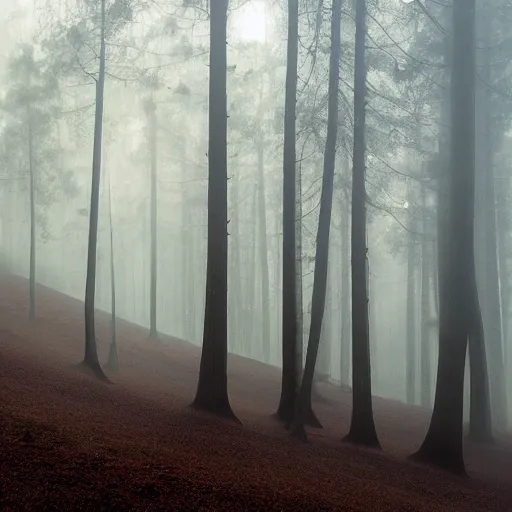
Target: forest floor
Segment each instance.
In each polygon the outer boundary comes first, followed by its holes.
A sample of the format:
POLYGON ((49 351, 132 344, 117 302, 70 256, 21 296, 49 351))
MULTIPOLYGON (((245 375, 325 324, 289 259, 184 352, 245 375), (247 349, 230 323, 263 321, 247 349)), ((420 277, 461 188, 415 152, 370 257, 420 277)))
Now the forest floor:
MULTIPOLYGON (((419 446, 428 424, 428 415, 424 410, 377 398, 374 403, 377 428, 384 452, 357 449, 340 442, 349 427, 351 395, 327 383, 319 389, 325 398, 314 407, 325 428, 310 432, 310 443, 304 444, 294 440, 270 417, 277 406, 280 388, 279 370, 235 355, 229 358, 229 389, 232 405, 243 427, 198 413, 189 407, 196 388, 200 352, 197 347, 175 339, 169 346, 148 343, 146 330, 120 321, 119 326, 119 373, 110 375, 113 384, 105 384, 72 366, 81 360, 83 345, 83 307, 80 302, 39 286, 38 291, 38 316, 32 326, 27 320, 27 283, 18 277, 0 278, 0 511, 191 511, 214 510, 230 512, 249 511, 471 512, 512 512, 512 439, 502 439, 493 447, 466 446, 466 457, 470 478, 460 478, 407 461, 405 457, 419 446)), ((108 353, 109 327, 107 315, 97 314, 100 360, 105 361, 108 353)))

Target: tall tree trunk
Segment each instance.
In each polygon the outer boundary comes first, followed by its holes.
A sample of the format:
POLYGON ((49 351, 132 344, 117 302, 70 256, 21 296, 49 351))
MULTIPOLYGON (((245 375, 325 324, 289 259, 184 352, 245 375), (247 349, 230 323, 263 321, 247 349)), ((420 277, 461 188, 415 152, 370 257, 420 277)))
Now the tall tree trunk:
POLYGON ((281 326, 282 317, 281 286, 282 286, 281 273, 282 268, 281 261, 281 249, 282 251, 280 227, 278 215, 275 215, 276 249, 276 257, 275 280, 275 292, 276 314, 275 320, 276 326, 276 336, 275 338, 279 346, 281 346, 282 331, 281 326))
POLYGON ((118 358, 116 332, 116 298, 115 275, 114 245, 113 240, 112 204, 111 199, 111 191, 110 170, 107 178, 109 178, 108 185, 109 222, 110 242, 110 268, 111 300, 111 341, 107 365, 112 370, 118 370, 118 358))
MULTIPOLYGON (((498 261, 501 297, 501 306, 503 321, 503 330, 504 364, 508 371, 510 360, 508 347, 510 343, 509 337, 510 311, 510 282, 508 265, 509 251, 509 246, 507 242, 510 230, 510 225, 508 215, 507 196, 509 189, 508 179, 505 183, 501 183, 496 192, 497 223, 498 245, 498 261)), ((507 376, 511 373, 507 371, 507 376)))
POLYGON ((312 389, 315 367, 318 353, 326 299, 330 229, 333 193, 333 184, 335 163, 338 122, 339 67, 341 48, 341 0, 332 0, 331 32, 331 46, 329 70, 329 85, 327 135, 324 156, 324 163, 317 236, 311 310, 311 320, 305 366, 293 421, 292 434, 306 440, 306 433, 304 427, 306 421, 314 426, 322 426, 316 418, 311 407, 312 389))
POLYGON ((34 321, 35 315, 36 301, 35 297, 36 263, 36 225, 35 202, 35 188, 34 165, 34 152, 33 143, 32 120, 32 115, 29 107, 28 112, 28 127, 29 159, 29 167, 30 207, 30 252, 29 285, 29 319, 34 321))
POLYGON ((432 247, 429 230, 430 226, 428 209, 426 198, 426 188, 422 184, 421 192, 422 226, 421 255, 421 335, 420 339, 421 349, 421 405, 426 408, 432 408, 432 384, 430 324, 431 318, 430 293, 431 261, 430 254, 432 247))
POLYGON ((210 22, 209 137, 208 157, 209 163, 208 198, 208 227, 206 295, 203 342, 197 391, 193 404, 197 408, 219 415, 236 419, 229 402, 227 390, 227 261, 228 254, 227 209, 227 56, 226 48, 228 0, 218 0, 216 9, 211 9, 210 22))
POLYGON ((435 401, 430 425, 423 444, 415 456, 417 460, 437 466, 456 473, 465 473, 463 454, 463 412, 464 378, 466 352, 472 312, 471 277, 474 270, 474 221, 475 165, 474 151, 475 135, 475 0, 453 0, 453 41, 451 91, 451 172, 449 188, 450 209, 447 236, 443 243, 449 245, 444 263, 442 293, 440 326, 439 331, 439 357, 435 401))
POLYGON ((415 236, 413 233, 417 232, 416 225, 415 212, 411 211, 413 203, 411 192, 409 194, 409 226, 410 232, 406 234, 408 239, 407 256, 407 283, 406 306, 406 402, 411 405, 416 403, 417 349, 417 336, 416 315, 417 311, 416 290, 416 269, 417 251, 415 236))
POLYGON ((351 341, 350 308, 350 276, 349 271, 350 267, 349 254, 350 249, 349 244, 349 232, 350 222, 348 196, 341 203, 341 209, 342 213, 341 222, 341 230, 340 234, 341 240, 341 322, 340 375, 340 382, 342 386, 348 386, 350 383, 350 361, 351 341))
POLYGON ((264 146, 263 133, 260 123, 260 128, 257 141, 258 175, 258 208, 259 244, 261 275, 261 297, 262 319, 262 327, 263 361, 268 364, 270 360, 270 305, 269 282, 269 271, 268 256, 267 233, 266 204, 265 193, 264 160, 264 146))
POLYGON ((255 183, 252 192, 252 199, 250 208, 251 214, 251 221, 254 222, 254 228, 250 232, 249 259, 247 267, 252 270, 248 280, 248 284, 246 292, 247 297, 245 304, 245 324, 247 331, 244 337, 245 346, 241 347, 243 355, 250 358, 257 357, 254 353, 255 347, 256 332, 255 325, 257 325, 256 319, 257 283, 258 278, 257 273, 258 270, 256 266, 258 246, 257 243, 257 200, 258 190, 255 183))
POLYGON ((152 340, 158 340, 157 319, 157 128, 156 105, 152 96, 146 106, 148 120, 149 136, 150 162, 150 329, 149 338, 152 340))
POLYGON ((295 271, 296 309, 296 343, 295 354, 296 376, 295 382, 296 386, 295 391, 295 397, 298 397, 300 387, 302 378, 304 361, 304 318, 303 295, 303 272, 302 249, 302 228, 303 224, 302 219, 303 214, 302 203, 302 164, 300 164, 296 170, 295 193, 295 255, 296 267, 295 271))
POLYGON ((105 75, 105 59, 106 55, 105 42, 105 0, 101 0, 101 25, 99 71, 96 87, 96 95, 93 154, 92 177, 89 226, 89 232, 85 297, 85 354, 83 364, 94 372, 99 379, 107 380, 98 360, 95 332, 95 302, 97 245, 99 197, 101 170, 104 93, 105 75))
POLYGON ((282 384, 280 400, 276 415, 281 421, 290 422, 293 416, 299 371, 297 364, 297 311, 295 222, 296 202, 296 114, 297 88, 298 42, 298 0, 288 0, 288 24, 287 65, 285 91, 284 145, 283 160, 283 252, 282 256, 283 268, 282 295, 282 384))
POLYGON ((232 211, 230 225, 230 255, 232 263, 230 266, 232 270, 230 274, 230 286, 228 290, 231 294, 231 310, 233 313, 230 318, 229 325, 229 346, 231 351, 239 352, 241 348, 241 339, 243 336, 243 317, 244 309, 243 296, 241 287, 240 256, 240 241, 239 218, 240 213, 239 202, 239 192, 238 175, 235 171, 231 178, 231 209, 232 211))
POLYGON ((469 357, 470 379, 470 390, 469 437, 473 442, 487 443, 492 441, 492 421, 487 364, 483 319, 478 296, 478 292, 475 262, 473 260, 473 271, 470 282, 471 290, 471 301, 472 309, 469 328, 469 357))
POLYGON ((380 447, 374 423, 372 405, 371 372, 369 338, 369 326, 367 284, 366 203, 365 176, 365 100, 366 71, 365 52, 366 26, 366 0, 356 0, 356 27, 354 68, 355 72, 354 87, 354 131, 351 234, 352 269, 352 378, 353 404, 350 431, 345 440, 353 443, 376 447, 380 447))

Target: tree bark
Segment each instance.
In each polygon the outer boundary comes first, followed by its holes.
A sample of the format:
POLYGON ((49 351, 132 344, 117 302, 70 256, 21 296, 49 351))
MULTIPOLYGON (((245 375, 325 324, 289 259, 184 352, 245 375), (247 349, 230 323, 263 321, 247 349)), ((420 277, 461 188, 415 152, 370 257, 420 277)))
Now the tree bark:
POLYGON ((288 25, 287 64, 285 94, 284 142, 283 163, 283 252, 282 256, 283 268, 282 295, 282 383, 280 401, 276 415, 279 420, 289 423, 292 419, 294 411, 299 369, 297 365, 297 327, 296 250, 295 230, 296 194, 296 121, 298 46, 298 0, 288 0, 288 25))
POLYGON ((355 72, 354 87, 354 131, 351 234, 352 280, 352 380, 353 404, 350 431, 345 440, 353 443, 374 447, 380 447, 373 419, 369 335, 369 325, 367 283, 366 207, 365 172, 365 98, 366 76, 365 48, 366 30, 366 0, 356 0, 356 24, 354 68, 355 72))
POLYGON ((311 309, 311 320, 305 367, 295 411, 292 428, 292 435, 306 439, 306 435, 304 427, 305 422, 317 426, 322 426, 312 411, 311 402, 312 388, 315 368, 319 347, 326 300, 329 246, 331 215, 332 210, 333 188, 338 122, 339 67, 341 48, 341 0, 332 0, 331 32, 331 46, 329 70, 329 84, 327 134, 324 156, 324 163, 316 248, 311 309))
POLYGON ((118 370, 118 358, 116 332, 116 297, 114 253, 113 232, 112 211, 111 194, 110 171, 109 172, 108 191, 109 213, 110 248, 110 268, 111 300, 111 341, 107 365, 110 369, 115 371, 118 370))
POLYGON ((449 189, 450 206, 447 236, 443 243, 448 245, 444 262, 440 324, 439 331, 439 357, 435 401, 430 425, 423 444, 414 457, 418 460, 460 474, 465 474, 463 455, 463 405, 465 360, 471 317, 473 312, 470 280, 473 271, 472 264, 474 256, 474 214, 475 168, 474 146, 475 140, 475 0, 453 0, 453 41, 451 91, 451 171, 449 189))
POLYGON ((196 408, 236 420, 228 399, 227 386, 227 271, 228 267, 227 194, 227 57, 226 47, 228 0, 218 0, 216 9, 211 9, 210 24, 209 135, 208 158, 208 228, 206 294, 203 341, 197 392, 192 405, 196 408))
POLYGON ((410 190, 409 195, 409 204, 410 208, 408 212, 409 220, 409 226, 410 232, 406 234, 408 239, 407 254, 407 283, 406 306, 406 403, 412 405, 416 403, 417 351, 417 335, 416 316, 417 312, 416 291, 416 272, 417 250, 415 237, 413 233, 417 232, 416 225, 415 212, 411 211, 413 204, 413 199, 410 190))
POLYGON ((148 126, 149 132, 150 168, 150 329, 149 338, 155 341, 158 339, 157 320, 157 129, 156 106, 152 96, 147 105, 148 126))
POLYGON ((261 297, 262 319, 262 348, 263 362, 270 363, 270 304, 269 281, 268 247, 267 238, 267 228, 264 169, 264 147, 263 132, 260 125, 257 144, 258 173, 258 213, 260 263, 261 271, 261 297))
POLYGON ((35 294, 36 268, 36 225, 35 202, 35 187, 34 164, 33 131, 32 133, 32 115, 29 107, 28 112, 28 127, 29 161, 30 213, 30 246, 29 291, 29 320, 33 321, 35 318, 36 301, 35 294))
POLYGON ((341 230, 340 234, 341 240, 341 322, 340 375, 340 381, 342 386, 348 386, 350 383, 350 363, 351 341, 350 308, 350 276, 349 271, 350 267, 349 254, 350 249, 349 244, 349 232, 350 222, 348 198, 341 202, 341 209, 342 213, 341 222, 341 230))
POLYGON ((97 245, 98 225, 99 195, 101 172, 102 142, 103 115, 106 53, 105 42, 105 0, 101 0, 101 24, 100 47, 99 74, 96 83, 96 95, 93 154, 92 177, 90 208, 89 230, 85 300, 85 354, 83 364, 90 369, 102 380, 107 380, 98 360, 95 332, 95 302, 97 245))
POLYGON ((422 184, 421 191, 422 225, 421 256, 421 337, 420 341, 421 347, 421 405, 426 408, 431 409, 432 405, 432 380, 430 323, 431 319, 430 292, 431 263, 430 252, 432 247, 429 234, 430 223, 428 221, 429 213, 426 198, 426 188, 422 184))

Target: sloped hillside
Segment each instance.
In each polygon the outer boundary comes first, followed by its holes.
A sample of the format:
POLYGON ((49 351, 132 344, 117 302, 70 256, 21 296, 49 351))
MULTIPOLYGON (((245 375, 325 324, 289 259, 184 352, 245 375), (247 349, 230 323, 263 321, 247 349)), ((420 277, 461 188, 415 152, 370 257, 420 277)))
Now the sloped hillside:
MULTIPOLYGON (((461 479, 407 462, 404 457, 419 445, 429 418, 423 410, 380 399, 375 400, 377 428, 385 451, 381 453, 355 449, 340 443, 348 428, 351 395, 326 384, 320 391, 325 399, 315 405, 325 429, 311 433, 309 444, 292 441, 270 415, 275 410, 279 393, 279 373, 276 369, 239 357, 231 356, 229 381, 232 404, 244 427, 196 413, 188 407, 195 390, 199 360, 199 349, 182 341, 171 340, 169 345, 156 346, 149 344, 145 330, 122 321, 119 328, 120 372, 111 376, 113 384, 103 384, 72 366, 81 360, 83 339, 82 304, 50 290, 38 288, 38 318, 32 326, 27 323, 26 281, 11 276, 0 281, 0 510, 111 511, 191 511, 208 510, 231 511, 323 511, 396 512, 403 511, 504 512, 512 510, 512 441, 503 439, 493 448, 467 446, 467 460, 472 479, 461 479)), ((100 358, 106 360, 108 349, 108 318, 100 315, 98 322, 100 358)))

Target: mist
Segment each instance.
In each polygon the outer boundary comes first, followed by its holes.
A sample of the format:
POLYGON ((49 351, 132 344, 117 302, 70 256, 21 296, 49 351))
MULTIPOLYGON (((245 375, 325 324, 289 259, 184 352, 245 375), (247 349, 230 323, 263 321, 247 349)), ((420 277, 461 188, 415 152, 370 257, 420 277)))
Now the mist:
MULTIPOLYGON (((196 347, 197 409, 230 418, 238 415, 229 400, 232 367, 242 374, 256 361, 271 367, 281 399, 262 415, 275 412, 292 436, 305 440, 313 427, 334 421, 324 400, 345 400, 349 442, 380 449, 371 409, 401 402, 425 418, 421 438, 431 424, 417 460, 463 474, 462 431, 478 442, 509 442, 512 419, 510 260, 512 254, 510 204, 512 103, 509 29, 512 11, 507 1, 303 0, 164 0, 3 0, 0 21, 0 258, 4 279, 16 278, 26 294, 26 322, 36 330, 48 309, 46 288, 85 303, 85 336, 72 342, 85 354, 84 363, 98 378, 123 387, 123 340, 116 339, 116 330, 134 324, 141 350, 173 350, 176 343, 188 342, 196 347), (109 319, 108 330, 102 327, 97 356, 96 318, 109 319), (296 67, 293 63, 293 8, 297 9, 296 67)), ((471 471, 480 471, 479 462, 470 462, 471 471)))

